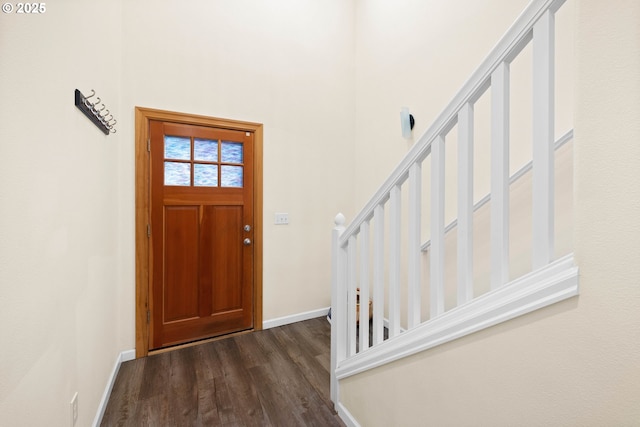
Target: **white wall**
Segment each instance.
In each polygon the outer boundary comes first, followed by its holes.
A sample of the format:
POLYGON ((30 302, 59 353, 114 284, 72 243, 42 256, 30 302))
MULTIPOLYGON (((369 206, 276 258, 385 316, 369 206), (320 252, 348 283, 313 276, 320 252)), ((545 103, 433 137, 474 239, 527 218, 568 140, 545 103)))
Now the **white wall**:
POLYGON ((341 381, 341 396, 346 406, 360 423, 367 426, 408 425, 531 425, 570 426, 635 425, 640 418, 640 343, 637 338, 640 321, 640 228, 637 220, 640 216, 639 172, 640 108, 640 4, 632 0, 620 0, 612 4, 595 0, 576 1, 576 33, 574 175, 574 249, 580 272, 580 296, 546 308, 386 366, 341 381))
MULTIPOLYGON (((266 2, 251 0, 198 2, 164 1, 161 8, 154 0, 126 2, 123 25, 123 131, 129 139, 120 157, 123 174, 130 178, 121 185, 130 214, 124 222, 125 237, 133 239, 133 176, 134 172, 133 119, 134 106, 154 108, 264 123, 264 320, 330 306, 330 231, 337 211, 351 207, 350 197, 354 108, 353 95, 353 44, 353 5, 341 1, 285 0, 266 2), (290 225, 274 226, 274 212, 289 212, 290 225)), ((125 256, 127 280, 134 274, 134 256, 125 256)), ((133 326, 133 299, 127 313, 133 326)), ((133 344, 133 329, 129 329, 133 344)))
POLYGON ((117 185, 119 177, 118 150, 130 140, 124 132, 105 137, 74 105, 74 91, 76 87, 88 95, 93 87, 117 119, 123 119, 120 92, 120 2, 110 2, 108 7, 101 3, 69 0, 62 2, 46 2, 47 10, 41 16, 0 13, 0 424, 27 426, 68 426, 70 418, 69 402, 75 390, 79 392, 79 426, 90 425, 114 362, 120 351, 132 346, 120 326, 122 284, 118 277, 121 259, 117 236, 121 198, 117 185))
POLYGON ((69 425, 69 399, 79 390, 80 426, 90 424, 118 353, 134 348, 135 266, 134 221, 134 106, 139 106, 264 123, 264 320, 326 307, 330 304, 330 232, 336 212, 353 210, 351 201, 354 128, 354 5, 337 0, 217 1, 136 1, 100 3, 78 0, 49 3, 43 16, 0 15, 0 361, 0 425, 69 425), (106 137, 73 106, 73 89, 96 90, 118 121, 117 134, 106 137), (289 212, 290 226, 273 226, 274 212, 289 212))
POLYGON ((357 0, 356 19, 356 198, 358 209, 363 205, 400 161, 414 141, 418 139, 453 97, 514 21, 527 4, 528 0, 482 0, 478 1, 458 0, 407 0, 392 2, 381 0, 357 0), (406 141, 401 137, 399 113, 402 106, 409 107, 416 121, 412 140, 406 141))

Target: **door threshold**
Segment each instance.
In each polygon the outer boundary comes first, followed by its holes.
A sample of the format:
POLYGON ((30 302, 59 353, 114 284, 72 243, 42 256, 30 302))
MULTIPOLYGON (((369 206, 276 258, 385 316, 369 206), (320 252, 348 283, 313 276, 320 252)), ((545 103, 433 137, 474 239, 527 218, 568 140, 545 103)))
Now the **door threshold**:
POLYGON ((256 331, 256 329, 250 329, 226 334, 214 337, 202 339, 181 344, 178 344, 151 350, 148 351, 147 355, 151 356, 168 352, 181 349, 195 346, 212 342, 228 338, 242 335, 250 333, 256 331))

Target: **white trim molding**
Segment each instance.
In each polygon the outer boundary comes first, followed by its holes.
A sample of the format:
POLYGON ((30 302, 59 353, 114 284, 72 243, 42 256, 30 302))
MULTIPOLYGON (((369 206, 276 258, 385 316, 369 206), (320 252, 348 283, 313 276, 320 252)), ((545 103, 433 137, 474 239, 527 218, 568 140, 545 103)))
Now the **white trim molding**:
POLYGON ((108 402, 110 396, 121 365, 124 362, 136 359, 135 358, 135 350, 129 350, 119 353, 118 355, 102 396, 95 418, 92 425, 94 427, 99 427, 102 421, 108 402))
POLYGON ((263 329, 268 329, 289 324, 302 321, 320 317, 327 316, 329 311, 330 307, 326 307, 324 308, 318 309, 277 318, 263 321, 263 329))
POLYGON ((336 411, 341 420, 345 423, 346 426, 351 427, 360 427, 360 425, 355 418, 347 409, 341 402, 336 405, 336 411))
POLYGON ((542 268, 487 293, 449 311, 438 317, 412 329, 339 363, 335 374, 339 380, 414 354, 418 353, 475 332, 512 319, 579 294, 578 269, 574 264, 573 254, 569 254, 542 268))

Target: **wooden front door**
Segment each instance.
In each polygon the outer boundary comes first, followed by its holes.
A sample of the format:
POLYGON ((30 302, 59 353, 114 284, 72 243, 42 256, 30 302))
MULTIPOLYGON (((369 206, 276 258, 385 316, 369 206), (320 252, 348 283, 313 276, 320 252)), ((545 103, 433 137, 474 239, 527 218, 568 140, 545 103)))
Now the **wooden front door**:
POLYGON ((149 350, 254 328, 254 311, 254 245, 253 172, 254 134, 249 132, 198 125, 149 120, 150 173, 150 288, 149 297, 150 323, 149 350))

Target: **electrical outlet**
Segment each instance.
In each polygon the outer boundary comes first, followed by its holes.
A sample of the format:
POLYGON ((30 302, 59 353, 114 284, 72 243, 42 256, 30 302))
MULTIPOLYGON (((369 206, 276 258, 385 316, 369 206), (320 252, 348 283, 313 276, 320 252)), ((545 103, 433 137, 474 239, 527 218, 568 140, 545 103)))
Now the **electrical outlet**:
POLYGON ((78 417, 78 392, 75 392, 70 402, 71 427, 75 427, 78 417))
POLYGON ((277 225, 285 225, 289 224, 289 218, 288 213, 275 213, 275 219, 274 223, 277 225))

